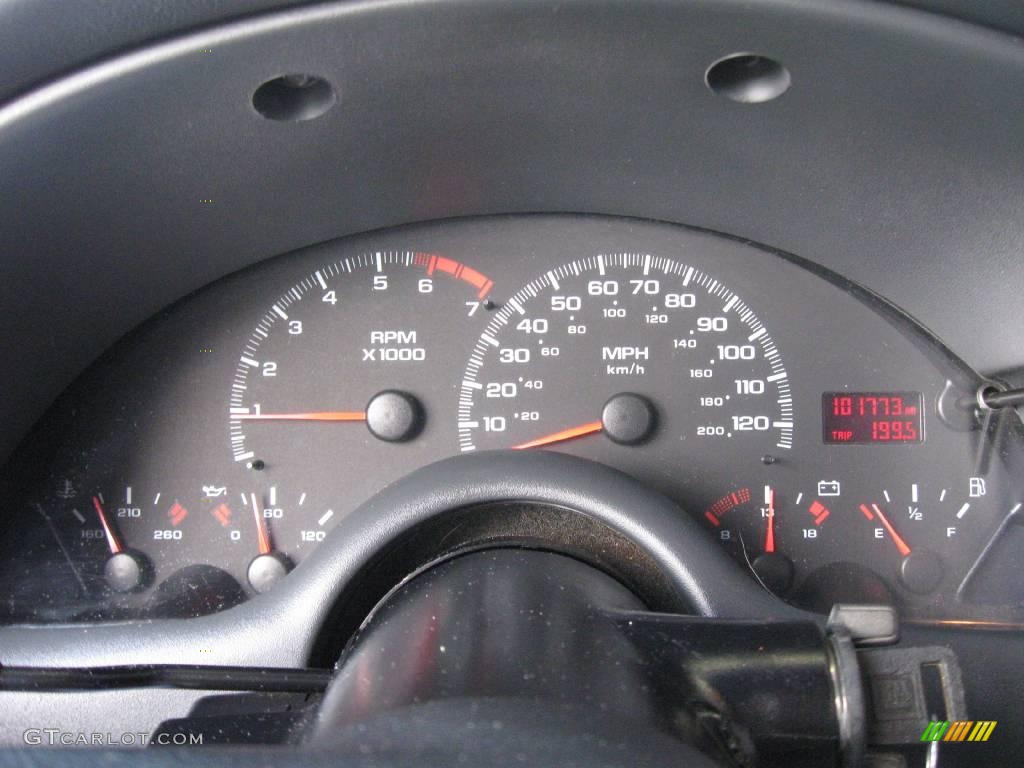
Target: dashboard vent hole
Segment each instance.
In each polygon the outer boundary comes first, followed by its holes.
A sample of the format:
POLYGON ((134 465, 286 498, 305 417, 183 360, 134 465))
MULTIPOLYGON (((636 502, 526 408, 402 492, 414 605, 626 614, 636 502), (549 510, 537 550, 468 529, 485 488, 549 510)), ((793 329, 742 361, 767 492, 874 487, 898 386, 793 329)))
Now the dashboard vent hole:
POLYGON ((258 113, 267 119, 286 122, 304 121, 314 119, 326 113, 335 103, 337 99, 336 92, 330 83, 323 78, 307 74, 289 74, 269 80, 257 88, 253 94, 252 100, 253 106, 258 113))
POLYGON ((764 56, 746 53, 739 53, 722 58, 711 65, 705 74, 705 80, 709 88, 715 93, 736 102, 747 104, 764 103, 780 96, 790 87, 791 79, 789 71, 779 62, 764 56))

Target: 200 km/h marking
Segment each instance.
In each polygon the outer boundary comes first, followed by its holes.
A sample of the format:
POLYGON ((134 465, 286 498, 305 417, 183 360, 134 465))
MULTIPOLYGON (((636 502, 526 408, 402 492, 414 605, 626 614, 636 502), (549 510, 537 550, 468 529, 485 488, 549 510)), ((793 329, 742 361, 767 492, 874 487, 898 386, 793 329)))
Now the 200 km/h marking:
POLYGON ((617 393, 636 392, 648 398, 660 412, 676 414, 674 439, 707 442, 743 440, 763 448, 792 449, 795 428, 793 395, 781 354, 769 331, 743 299, 714 278, 692 266, 649 253, 597 254, 548 271, 507 299, 478 338, 463 375, 459 398, 458 436, 462 452, 485 448, 536 448, 575 443, 578 429, 597 436, 586 443, 613 437, 607 430, 589 429, 600 421, 602 402, 617 393))

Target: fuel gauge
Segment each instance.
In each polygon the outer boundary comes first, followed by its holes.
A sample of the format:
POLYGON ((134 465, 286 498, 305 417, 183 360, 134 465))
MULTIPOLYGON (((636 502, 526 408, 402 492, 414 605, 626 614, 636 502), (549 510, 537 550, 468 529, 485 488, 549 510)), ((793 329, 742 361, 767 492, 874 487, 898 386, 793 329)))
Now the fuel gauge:
POLYGON ((857 503, 862 536, 868 537, 872 551, 871 561, 884 578, 891 574, 902 588, 916 595, 925 596, 935 593, 944 586, 952 586, 957 578, 962 578, 976 550, 979 534, 989 527, 993 517, 988 500, 987 480, 983 477, 970 477, 958 483, 940 484, 908 483, 901 487, 885 489, 857 503))

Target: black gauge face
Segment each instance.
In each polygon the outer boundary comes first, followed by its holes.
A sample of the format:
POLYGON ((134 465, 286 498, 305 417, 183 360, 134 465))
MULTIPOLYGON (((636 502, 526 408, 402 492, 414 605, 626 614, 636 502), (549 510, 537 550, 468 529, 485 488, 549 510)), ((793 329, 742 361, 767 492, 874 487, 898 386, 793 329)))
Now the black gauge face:
MULTIPOLYGON (((287 283, 273 277, 261 291, 257 316, 236 312, 238 326, 220 343, 178 336, 186 373, 146 363, 119 361, 138 381, 140 368, 153 376, 99 425, 100 434, 122 436, 137 428, 140 412, 153 448, 135 455, 116 440, 99 438, 91 422, 60 426, 80 433, 76 442, 96 445, 85 466, 74 461, 58 479, 46 481, 29 507, 43 513, 39 547, 66 578, 63 589, 51 594, 46 581, 32 579, 8 608, 13 615, 55 621, 132 616, 193 616, 224 609, 273 588, 323 541, 338 521, 389 482, 440 457, 454 413, 453 390, 440 385, 436 372, 457 370, 487 310, 492 281, 478 270, 440 254, 374 249, 314 263, 314 268, 299 280, 286 268, 287 283), (217 359, 217 351, 233 347, 231 365, 217 359), (191 368, 197 347, 204 370, 201 375, 191 368), (199 395, 194 384, 201 377, 206 382, 199 395)), ((218 303, 242 306, 253 297, 243 279, 230 287, 231 299, 213 296, 202 314, 214 322, 223 322, 218 303)), ((153 347, 138 347, 144 359, 153 347)))
POLYGON ((941 482, 918 483, 910 479, 904 484, 879 489, 839 471, 810 483, 793 482, 788 474, 765 466, 756 483, 738 484, 700 509, 709 530, 732 555, 772 592, 801 607, 827 612, 833 604, 863 602, 915 607, 920 612, 964 600, 970 591, 970 575, 1003 520, 1019 511, 1019 502, 1006 503, 1007 492, 991 486, 1005 483, 1007 478, 947 475, 941 482))
POLYGON ((668 225, 585 217, 506 217, 422 225, 319 246, 238 273, 186 299, 121 341, 66 392, 1 476, 10 512, 0 519, 0 611, 7 622, 189 617, 226 609, 297 577, 317 546, 345 547, 345 518, 390 483, 435 461, 465 452, 502 449, 567 451, 621 470, 669 496, 749 576, 794 605, 826 612, 835 602, 891 603, 909 618, 1024 620, 1024 593, 1017 563, 1024 549, 1022 441, 1020 421, 980 419, 972 400, 980 380, 906 317, 835 276, 740 241, 668 225))
MULTIPOLYGON (((63 621, 141 616, 152 618, 207 614, 225 609, 244 601, 247 594, 235 576, 224 569, 223 559, 196 563, 196 551, 228 550, 237 534, 221 529, 216 520, 221 513, 216 498, 198 498, 158 487, 111 483, 98 487, 84 487, 80 478, 61 477, 51 480, 52 495, 48 501, 31 504, 40 528, 48 535, 26 537, 48 563, 24 582, 24 599, 32 601, 33 619, 63 621)), ((227 490, 211 488, 213 497, 227 490)))
POLYGON ((549 270, 503 302, 478 339, 461 379, 458 425, 460 451, 498 449, 567 451, 617 467, 659 488, 690 510, 743 568, 775 594, 801 607, 826 611, 836 602, 881 602, 923 614, 940 614, 963 598, 968 573, 1014 499, 995 464, 977 470, 976 443, 938 413, 946 381, 934 378, 927 399, 920 391, 823 391, 801 377, 829 380, 811 360, 791 376, 775 338, 758 315, 758 299, 771 309, 768 297, 746 301, 717 276, 674 260, 640 252, 593 255, 549 270), (930 443, 926 443, 926 421, 934 422, 930 443), (992 502, 1010 497, 1000 512, 992 502))
POLYGON ((233 459, 250 467, 272 468, 296 459, 307 449, 337 452, 339 447, 372 446, 371 437, 383 442, 408 443, 422 431, 428 417, 422 402, 424 383, 443 360, 444 348, 452 342, 444 334, 443 316, 461 318, 480 306, 494 284, 478 271, 443 256, 408 252, 372 252, 321 267, 274 303, 256 326, 243 350, 231 389, 229 416, 233 459))
POLYGON ((339 516, 351 510, 353 500, 363 501, 401 473, 400 468, 430 462, 429 437, 446 428, 443 420, 451 401, 435 376, 448 367, 454 339, 466 320, 480 313, 494 282, 476 269, 441 255, 407 251, 372 251, 321 266, 271 304, 244 344, 231 385, 227 415, 233 466, 231 493, 224 503, 242 521, 231 526, 239 534, 238 549, 249 547, 255 557, 246 570, 246 580, 256 592, 266 591, 324 538, 339 516), (344 488, 344 498, 322 503, 318 490, 326 484, 344 488))
POLYGON ((505 301, 476 343, 461 382, 458 426, 461 451, 500 448, 533 449, 573 444, 573 451, 644 475, 663 474, 659 484, 678 498, 684 494, 672 480, 688 462, 731 461, 791 450, 795 431, 793 399, 784 360, 770 332, 744 300, 717 278, 673 259, 647 254, 616 253, 593 256, 552 269, 505 301))

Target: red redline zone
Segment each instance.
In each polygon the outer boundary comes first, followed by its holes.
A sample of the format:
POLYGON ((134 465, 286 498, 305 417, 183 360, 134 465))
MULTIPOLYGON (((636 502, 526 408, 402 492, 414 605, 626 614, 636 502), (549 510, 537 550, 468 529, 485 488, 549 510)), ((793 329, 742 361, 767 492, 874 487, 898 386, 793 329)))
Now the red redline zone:
POLYGON ((436 272, 441 272, 449 274, 458 279, 468 283, 476 289, 478 298, 484 299, 493 287, 494 282, 478 271, 450 258, 434 254, 416 253, 414 257, 414 264, 425 268, 428 276, 432 276, 436 272))
POLYGON ((808 512, 811 516, 815 518, 814 522, 816 526, 820 526, 823 521, 829 516, 830 510, 819 501, 815 500, 809 507, 808 512))
POLYGON ((704 516, 716 527, 720 525, 720 519, 725 513, 739 505, 749 502, 751 498, 751 493, 749 488, 741 488, 722 497, 716 501, 704 512, 704 516))
POLYGON ((176 501, 168 510, 167 515, 172 525, 177 526, 188 516, 188 510, 182 506, 176 501))
POLYGON ((223 528, 230 525, 232 512, 231 511, 227 504, 223 503, 211 510, 211 513, 223 528))

